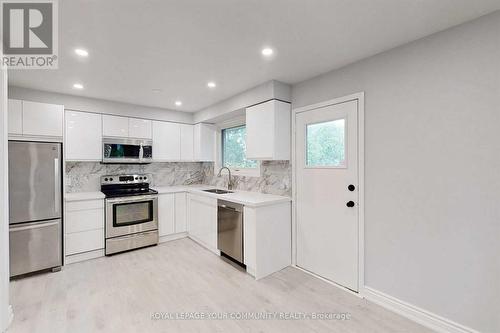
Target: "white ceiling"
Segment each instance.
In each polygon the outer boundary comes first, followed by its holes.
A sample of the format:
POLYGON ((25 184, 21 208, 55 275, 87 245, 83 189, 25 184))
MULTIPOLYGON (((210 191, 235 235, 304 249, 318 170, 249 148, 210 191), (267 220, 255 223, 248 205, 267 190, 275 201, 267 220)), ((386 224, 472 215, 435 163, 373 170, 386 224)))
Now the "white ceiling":
POLYGON ((59 2, 59 70, 13 70, 9 72, 9 83, 17 86, 186 111, 197 111, 256 85, 272 79, 293 84, 369 56, 500 9, 500 0, 173 0, 64 0, 59 2), (263 59, 259 51, 265 46, 271 46, 277 51, 273 60, 263 59), (77 47, 84 47, 91 54, 83 61, 72 52, 77 47), (82 82, 86 88, 82 92, 72 89, 73 82, 82 82), (211 80, 217 82, 217 89, 207 89, 206 83, 211 80), (177 108, 174 104, 174 100, 182 100, 184 106, 177 108), (162 89, 155 93, 151 89, 162 89))

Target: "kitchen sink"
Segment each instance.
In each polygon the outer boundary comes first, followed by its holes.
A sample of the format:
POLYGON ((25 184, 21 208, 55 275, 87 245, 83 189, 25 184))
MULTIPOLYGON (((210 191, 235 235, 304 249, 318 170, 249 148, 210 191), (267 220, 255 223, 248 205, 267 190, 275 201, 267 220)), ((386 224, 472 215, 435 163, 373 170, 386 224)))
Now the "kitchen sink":
POLYGON ((208 190, 204 190, 202 191, 218 194, 222 194, 233 193, 232 191, 217 189, 206 189, 208 190))

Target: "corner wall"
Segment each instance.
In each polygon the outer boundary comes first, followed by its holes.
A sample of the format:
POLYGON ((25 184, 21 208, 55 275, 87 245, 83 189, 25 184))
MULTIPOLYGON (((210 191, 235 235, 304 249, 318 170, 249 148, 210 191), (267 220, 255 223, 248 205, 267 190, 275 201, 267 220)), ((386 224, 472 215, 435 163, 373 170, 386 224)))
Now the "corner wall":
POLYGON ((481 332, 500 332, 500 208, 500 11, 481 18, 292 86, 292 107, 299 107, 362 91, 365 91, 365 284, 371 288, 481 332))

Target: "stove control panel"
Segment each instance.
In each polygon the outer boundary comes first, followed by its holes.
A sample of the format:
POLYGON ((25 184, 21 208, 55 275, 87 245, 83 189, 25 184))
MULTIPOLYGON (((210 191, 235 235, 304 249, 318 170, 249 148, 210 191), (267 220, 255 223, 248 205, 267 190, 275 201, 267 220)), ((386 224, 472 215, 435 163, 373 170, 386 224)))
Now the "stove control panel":
POLYGON ((136 174, 132 175, 109 175, 101 176, 101 185, 124 184, 134 184, 149 183, 151 179, 151 175, 145 174, 136 174))

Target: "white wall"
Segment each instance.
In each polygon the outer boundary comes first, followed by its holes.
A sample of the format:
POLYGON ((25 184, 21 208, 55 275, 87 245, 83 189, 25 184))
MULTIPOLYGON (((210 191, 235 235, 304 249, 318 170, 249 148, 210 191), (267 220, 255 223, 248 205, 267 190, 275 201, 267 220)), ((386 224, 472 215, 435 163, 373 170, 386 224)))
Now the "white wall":
POLYGON ((404 301, 483 332, 500 332, 500 58, 500 11, 487 16, 298 84, 292 87, 292 106, 298 107, 358 92, 365 91, 366 135, 365 153, 366 207, 366 285, 404 301))
MULTIPOLYGON (((9 307, 9 256, 8 209, 8 164, 7 151, 8 147, 7 134, 7 71, 0 68, 0 332, 4 332, 9 323, 11 315, 9 307)), ((2 53, 0 49, 0 57, 2 53)))
POLYGON ((199 111, 194 114, 194 120, 196 123, 203 122, 216 123, 239 116, 244 115, 246 106, 247 107, 273 99, 277 99, 289 102, 291 99, 291 90, 289 85, 278 81, 272 80, 259 85, 211 106, 199 111))
POLYGON ((66 109, 118 115, 142 118, 165 121, 170 121, 184 123, 193 123, 193 113, 149 107, 92 98, 41 91, 32 89, 13 86, 9 86, 9 98, 57 104, 63 104, 66 109))

